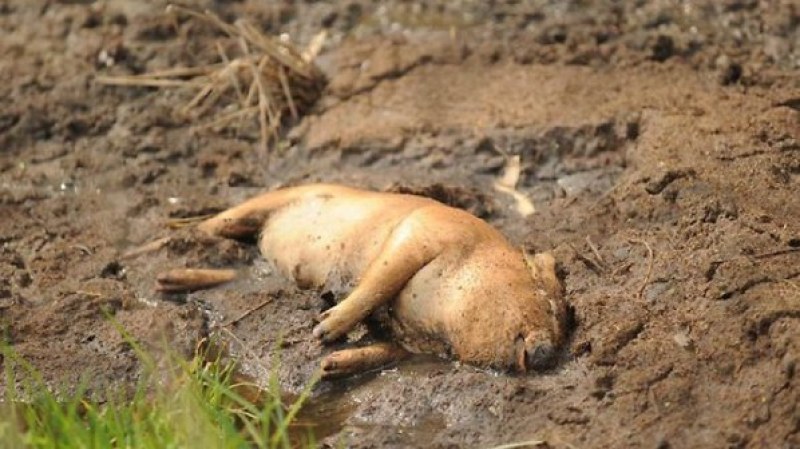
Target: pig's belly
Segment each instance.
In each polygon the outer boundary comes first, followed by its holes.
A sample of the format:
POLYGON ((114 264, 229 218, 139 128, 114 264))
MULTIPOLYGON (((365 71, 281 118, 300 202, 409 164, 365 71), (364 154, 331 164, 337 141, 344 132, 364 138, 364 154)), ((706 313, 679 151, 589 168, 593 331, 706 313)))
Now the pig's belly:
POLYGON ((408 213, 402 208, 387 208, 370 198, 344 201, 338 198, 321 197, 307 199, 287 206, 272 214, 265 225, 260 240, 260 248, 264 257, 272 262, 276 268, 286 276, 293 279, 301 288, 320 288, 339 293, 347 293, 366 268, 369 262, 375 258, 394 227, 408 213))
POLYGON ((450 350, 450 343, 447 339, 446 323, 449 315, 458 312, 458 304, 466 292, 462 289, 458 254, 452 252, 442 254, 415 274, 393 302, 389 308, 390 324, 394 339, 411 352, 437 354, 441 356, 447 356, 450 350))

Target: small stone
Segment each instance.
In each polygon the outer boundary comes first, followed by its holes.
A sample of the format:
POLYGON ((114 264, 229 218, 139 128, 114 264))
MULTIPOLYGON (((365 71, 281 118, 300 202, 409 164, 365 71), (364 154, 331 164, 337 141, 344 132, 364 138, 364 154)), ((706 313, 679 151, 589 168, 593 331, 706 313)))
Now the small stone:
POLYGON ((690 336, 684 331, 680 331, 673 335, 673 341, 679 346, 684 349, 693 349, 694 343, 690 336))

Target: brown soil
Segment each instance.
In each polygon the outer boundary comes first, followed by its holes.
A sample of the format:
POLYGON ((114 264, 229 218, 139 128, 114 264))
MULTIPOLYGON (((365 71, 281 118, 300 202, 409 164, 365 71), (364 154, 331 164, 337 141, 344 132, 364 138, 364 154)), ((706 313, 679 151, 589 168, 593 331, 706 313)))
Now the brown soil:
POLYGON ((387 371, 319 385, 307 414, 319 422, 317 432, 327 443, 363 447, 484 447, 516 441, 543 440, 551 447, 800 447, 800 112, 800 9, 788 1, 468 2, 195 2, 228 18, 246 17, 270 32, 286 32, 302 43, 324 27, 332 32, 319 62, 330 78, 326 95, 268 158, 257 151, 258 133, 198 134, 172 108, 188 100, 185 91, 101 86, 92 81, 96 74, 124 74, 216 61, 215 30, 189 20, 174 22, 162 13, 165 2, 0 0, 0 317, 7 340, 56 387, 87 379, 93 387, 134 381, 141 371, 135 356, 107 315, 155 350, 165 340, 184 354, 209 330, 228 340, 244 371, 263 379, 275 368, 286 391, 299 391, 326 352, 310 335, 315 316, 325 304, 319 292, 301 291, 268 270, 250 244, 201 238, 190 229, 170 230, 167 219, 208 213, 275 186, 321 180, 428 194, 482 215, 520 245, 555 252, 576 319, 571 341, 558 368, 544 375, 510 376, 420 356, 387 371), (236 266, 246 276, 217 290, 161 297, 152 290, 156 272, 179 266, 236 266), (518 188, 534 202, 538 212, 524 219, 515 212, 510 198, 492 189, 508 154, 521 156, 524 171, 518 188), (123 259, 124 252, 163 236, 171 239, 160 251, 123 259), (271 298, 265 307, 229 327, 220 324, 271 298), (272 358, 280 344, 281 365, 272 358))

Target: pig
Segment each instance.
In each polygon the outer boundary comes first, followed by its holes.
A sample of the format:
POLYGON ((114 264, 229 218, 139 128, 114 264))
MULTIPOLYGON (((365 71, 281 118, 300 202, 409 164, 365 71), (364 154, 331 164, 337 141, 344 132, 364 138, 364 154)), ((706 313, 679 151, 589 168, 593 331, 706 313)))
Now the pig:
MULTIPOLYGON (((531 256, 512 245, 499 231, 472 214, 421 196, 367 191, 338 185, 316 184, 276 190, 262 194, 202 222, 198 229, 209 235, 239 239, 257 237, 260 251, 283 275, 294 280, 299 287, 341 293, 342 301, 322 312, 312 334, 324 344, 338 340, 367 318, 381 316, 391 340, 335 351, 321 362, 323 377, 345 376, 380 367, 414 352, 433 354, 481 367, 520 372, 538 371, 552 366, 560 346, 564 343, 567 310, 552 254, 544 252, 531 256)), ((179 290, 202 282, 196 270, 176 270, 158 278, 161 290, 179 290)))

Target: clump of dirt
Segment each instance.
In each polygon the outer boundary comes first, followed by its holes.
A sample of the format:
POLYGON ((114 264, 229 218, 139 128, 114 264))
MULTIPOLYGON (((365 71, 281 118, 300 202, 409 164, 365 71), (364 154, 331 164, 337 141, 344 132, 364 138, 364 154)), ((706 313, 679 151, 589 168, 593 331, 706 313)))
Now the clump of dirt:
POLYGON ((112 324, 118 322, 155 351, 166 338, 182 353, 208 332, 225 337, 245 372, 262 379, 275 369, 286 391, 299 391, 332 347, 322 347, 310 336, 315 317, 331 300, 320 292, 303 291, 269 270, 251 244, 199 237, 191 228, 173 230, 167 224, 222 209, 266 189, 318 180, 427 195, 484 217, 521 247, 554 252, 576 322, 559 367, 540 375, 518 376, 489 372, 426 357, 417 357, 385 371, 318 385, 308 413, 324 442, 352 446, 485 446, 538 439, 553 447, 800 447, 800 387, 795 369, 800 357, 800 154, 798 10, 791 2, 527 2, 292 2, 193 2, 194 8, 210 7, 228 22, 244 16, 268 33, 287 33, 304 45, 323 27, 331 34, 318 62, 331 82, 316 108, 291 130, 267 158, 256 150, 257 137, 193 133, 185 120, 171 114, 175 103, 186 101, 177 91, 102 86, 92 81, 98 74, 133 73, 218 62, 213 29, 164 15, 165 2, 0 2, 0 211, 0 318, 6 339, 56 387, 89 376, 94 387, 135 381, 141 370, 135 355, 112 324), (157 295, 152 286, 159 271, 179 267, 236 267, 241 279, 218 289, 181 295, 157 295), (522 172, 516 189, 530 199, 538 212, 524 218, 515 211, 513 198, 492 188, 513 156, 520 156, 522 172), (130 250, 155 241, 158 249, 126 257, 130 250))

